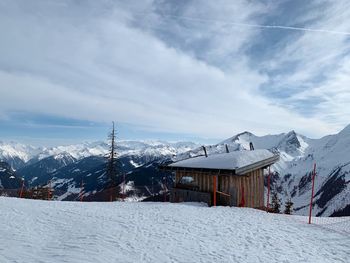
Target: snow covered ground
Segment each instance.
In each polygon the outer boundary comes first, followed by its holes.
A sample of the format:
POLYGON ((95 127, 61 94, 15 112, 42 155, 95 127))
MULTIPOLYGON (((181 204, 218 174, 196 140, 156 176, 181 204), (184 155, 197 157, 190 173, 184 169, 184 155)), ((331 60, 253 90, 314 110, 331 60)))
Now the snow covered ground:
MULTIPOLYGON (((0 197, 0 262, 159 262, 349 262, 350 254, 350 235, 326 229, 316 225, 307 225, 303 217, 268 214, 262 211, 246 208, 234 208, 224 207, 210 208, 197 204, 141 203, 118 202, 110 203, 92 203, 40 201, 0 197)), ((335 219, 334 224, 344 223, 344 220, 335 219)))

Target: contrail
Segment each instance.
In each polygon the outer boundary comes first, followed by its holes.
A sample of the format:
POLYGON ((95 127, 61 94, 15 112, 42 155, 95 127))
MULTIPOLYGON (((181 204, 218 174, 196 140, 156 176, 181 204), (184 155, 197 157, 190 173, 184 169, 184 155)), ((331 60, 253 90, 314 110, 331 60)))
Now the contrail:
POLYGON ((350 35, 350 32, 338 31, 322 29, 307 28, 290 26, 274 25, 264 25, 245 23, 226 21, 222 20, 206 19, 187 17, 180 16, 174 15, 168 15, 162 14, 163 17, 175 18, 180 19, 196 21, 203 22, 217 22, 231 25, 247 27, 261 28, 272 29, 278 29, 295 30, 299 31, 316 32, 327 33, 331 34, 346 35, 350 35))

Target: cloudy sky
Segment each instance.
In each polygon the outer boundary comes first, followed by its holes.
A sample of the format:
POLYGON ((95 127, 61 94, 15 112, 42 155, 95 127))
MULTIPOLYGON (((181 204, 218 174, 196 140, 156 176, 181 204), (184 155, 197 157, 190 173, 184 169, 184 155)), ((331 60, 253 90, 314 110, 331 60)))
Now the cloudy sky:
POLYGON ((14 140, 43 143, 65 143, 105 139, 112 120, 117 122, 120 139, 151 139, 217 141, 246 130, 259 135, 286 132, 293 129, 300 133, 313 138, 337 132, 350 123, 350 1, 295 1, 245 1, 241 0, 215 1, 130 1, 0 0, 0 140, 14 140))

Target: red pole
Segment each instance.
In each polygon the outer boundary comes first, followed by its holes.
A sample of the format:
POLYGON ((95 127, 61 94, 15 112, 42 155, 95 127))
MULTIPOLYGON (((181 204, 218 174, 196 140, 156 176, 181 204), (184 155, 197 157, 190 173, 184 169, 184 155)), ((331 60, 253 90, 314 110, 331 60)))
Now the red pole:
POLYGON ((314 166, 312 180, 312 191, 310 204, 309 215, 309 222, 307 223, 311 224, 312 208, 313 199, 314 193, 314 184, 316 173, 316 163, 314 163, 314 166))
POLYGON ((51 180, 49 181, 48 194, 48 200, 50 200, 50 199, 51 195, 50 197, 51 187, 51 180))
POLYGON ((217 184, 216 179, 217 181, 217 177, 215 174, 213 177, 213 205, 215 208, 216 204, 216 192, 217 184))
POLYGON ((125 196, 125 182, 126 184, 125 177, 125 173, 123 173, 123 182, 124 180, 123 187, 123 194, 122 199, 124 202, 125 196))
POLYGON ((80 198, 81 203, 83 200, 83 179, 81 182, 80 198))
POLYGON ((166 202, 166 188, 167 190, 166 185, 166 179, 167 178, 163 177, 163 185, 164 191, 163 189, 164 193, 164 198, 163 196, 164 200, 162 201, 166 202))
POLYGON ((24 180, 22 177, 22 184, 20 194, 20 198, 22 198, 24 186, 24 180))
POLYGON ((269 165, 268 174, 268 183, 267 181, 268 186, 266 187, 268 187, 267 198, 267 213, 269 210, 269 205, 270 191, 270 173, 271 175, 270 171, 270 167, 269 165))

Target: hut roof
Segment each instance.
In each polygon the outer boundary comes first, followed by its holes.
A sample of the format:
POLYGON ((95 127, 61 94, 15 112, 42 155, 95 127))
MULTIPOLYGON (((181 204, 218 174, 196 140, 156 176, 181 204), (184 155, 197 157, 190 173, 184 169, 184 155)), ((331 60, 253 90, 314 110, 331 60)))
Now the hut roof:
POLYGON ((200 156, 179 161, 173 163, 167 166, 172 170, 177 170, 177 168, 185 168, 195 169, 222 170, 228 170, 232 171, 236 174, 244 174, 254 170, 268 166, 274 163, 279 160, 279 155, 276 155, 267 150, 259 149, 260 150, 246 151, 236 151, 228 153, 216 154, 208 156, 200 156))

